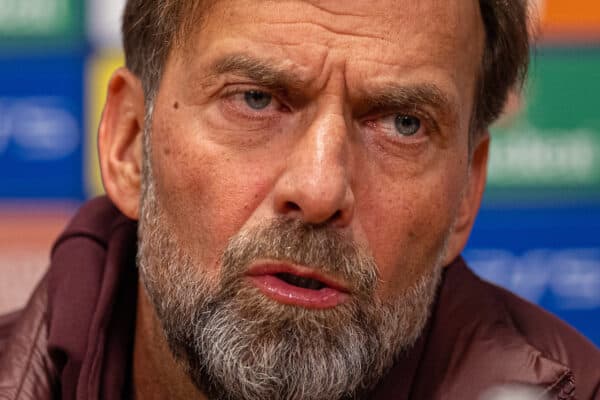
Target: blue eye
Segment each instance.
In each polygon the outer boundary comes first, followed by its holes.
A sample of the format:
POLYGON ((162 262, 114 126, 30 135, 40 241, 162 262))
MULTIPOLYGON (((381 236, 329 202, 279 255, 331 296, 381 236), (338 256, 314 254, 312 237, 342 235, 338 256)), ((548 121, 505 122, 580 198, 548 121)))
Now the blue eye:
POLYGON ((269 106, 272 100, 272 96, 270 94, 260 91, 255 90, 252 90, 244 92, 244 99, 247 105, 251 108, 255 110, 261 110, 269 106))
POLYGON ((416 134, 419 130, 421 126, 421 122, 419 118, 409 115, 401 114, 396 116, 395 121, 395 127, 398 132, 403 136, 412 136, 416 134))

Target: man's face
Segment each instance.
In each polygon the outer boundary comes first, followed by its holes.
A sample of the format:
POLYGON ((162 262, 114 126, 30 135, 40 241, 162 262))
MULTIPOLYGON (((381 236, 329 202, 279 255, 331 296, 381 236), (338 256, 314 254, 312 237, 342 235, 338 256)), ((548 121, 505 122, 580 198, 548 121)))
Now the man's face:
MULTIPOLYGON (((418 1, 344 2, 266 2, 239 1, 217 1, 201 30, 191 37, 185 52, 175 52, 168 61, 155 103, 152 125, 152 165, 158 195, 168 223, 182 246, 196 259, 206 275, 216 277, 220 267, 220 256, 229 238, 241 230, 281 216, 301 220, 310 224, 327 224, 368 249, 378 264, 381 281, 377 292, 383 299, 412 285, 434 262, 439 250, 450 231, 468 178, 468 131, 483 41, 477 2, 418 1), (263 66, 274 73, 264 74, 263 66)), ((446 262, 457 255, 450 236, 450 250, 446 262)))
MULTIPOLYGON (((425 308, 418 310, 424 320, 439 266, 447 263, 459 253, 466 238, 453 229, 467 192, 470 175, 468 132, 483 43, 483 31, 477 1, 451 2, 441 0, 324 2, 234 0, 216 2, 184 48, 174 50, 169 58, 154 105, 149 144, 153 202, 145 211, 159 215, 159 224, 141 216, 142 238, 147 225, 156 232, 141 259, 151 264, 177 261, 186 279, 201 282, 217 298, 218 288, 226 288, 231 302, 238 294, 255 308, 235 311, 256 317, 264 308, 275 307, 279 316, 289 312, 294 323, 315 316, 339 329, 367 312, 369 301, 393 311, 421 286, 427 286, 425 308), (288 238, 290 232, 297 237, 313 230, 321 232, 307 238, 304 253, 290 248, 303 242, 288 238), (348 254, 351 262, 340 266, 326 260, 348 254), (235 245, 252 247, 241 257, 235 257, 235 245), (251 246, 253 235, 268 245, 251 246), (310 248, 319 247, 318 256, 308 255, 310 248), (421 285, 426 278, 432 285, 421 285)), ((151 296, 167 295, 158 288, 151 296)), ((164 274, 146 279, 170 279, 164 274)), ((371 324, 380 322, 373 311, 371 324)))

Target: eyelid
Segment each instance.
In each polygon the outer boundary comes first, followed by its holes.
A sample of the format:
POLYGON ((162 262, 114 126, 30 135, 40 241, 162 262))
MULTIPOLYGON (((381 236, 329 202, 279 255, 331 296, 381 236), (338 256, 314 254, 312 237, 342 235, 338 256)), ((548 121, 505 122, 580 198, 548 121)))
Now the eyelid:
POLYGON ((379 111, 378 113, 369 115, 369 116, 363 118, 363 121, 367 122, 371 121, 380 121, 387 118, 392 118, 401 115, 416 117, 420 120, 422 125, 421 129, 425 129, 428 135, 434 134, 439 132, 440 128, 438 123, 432 115, 416 108, 414 108, 409 111, 400 109, 394 110, 379 111))
POLYGON ((249 83, 234 83, 226 85, 220 94, 220 98, 230 98, 236 95, 242 95, 249 91, 253 91, 262 92, 271 96, 273 101, 277 105, 276 109, 280 111, 286 111, 290 109, 288 102, 282 99, 282 95, 276 91, 261 87, 255 84, 249 83))

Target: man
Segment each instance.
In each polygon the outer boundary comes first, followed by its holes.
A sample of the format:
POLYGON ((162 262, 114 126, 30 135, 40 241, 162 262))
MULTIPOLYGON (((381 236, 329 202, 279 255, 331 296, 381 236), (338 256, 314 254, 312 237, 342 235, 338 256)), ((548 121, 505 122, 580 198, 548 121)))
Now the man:
POLYGON ((122 26, 127 67, 114 72, 100 128, 99 151, 107 197, 87 203, 54 246, 51 269, 16 325, 1 362, 0 393, 6 398, 121 399, 463 399, 498 398, 508 391, 532 398, 591 399, 600 395, 600 355, 596 348, 569 328, 536 307, 474 277, 460 257, 479 206, 485 181, 489 141, 487 127, 500 113, 508 91, 521 83, 528 57, 525 1, 266 1, 226 0, 201 2, 128 0, 122 26))

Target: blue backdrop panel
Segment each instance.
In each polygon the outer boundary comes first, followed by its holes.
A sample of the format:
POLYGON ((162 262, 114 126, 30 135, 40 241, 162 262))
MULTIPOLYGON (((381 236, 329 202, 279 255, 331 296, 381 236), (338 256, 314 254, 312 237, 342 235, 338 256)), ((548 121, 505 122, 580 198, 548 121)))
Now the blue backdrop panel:
POLYGON ((0 198, 84 199, 82 180, 83 102, 83 87, 84 53, 31 56, 5 56, 0 59, 0 198))
POLYGON ((476 223, 464 257, 479 275, 502 286, 543 307, 575 327, 600 347, 600 206, 557 208, 503 208, 483 207, 476 223))

